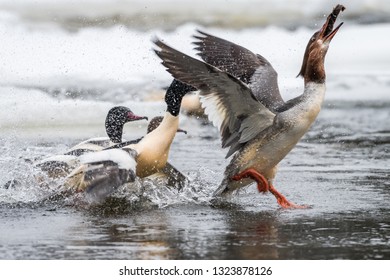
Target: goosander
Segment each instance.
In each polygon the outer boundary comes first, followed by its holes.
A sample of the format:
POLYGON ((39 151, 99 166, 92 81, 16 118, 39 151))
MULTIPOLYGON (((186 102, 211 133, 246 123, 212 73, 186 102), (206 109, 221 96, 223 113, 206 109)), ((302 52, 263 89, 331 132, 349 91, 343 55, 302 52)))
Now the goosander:
POLYGON ((324 60, 331 41, 343 23, 332 29, 339 13, 346 8, 338 4, 333 10, 320 30, 311 37, 306 48, 301 69, 299 73, 304 79, 304 90, 303 94, 291 100, 284 102, 279 93, 276 74, 269 62, 259 55, 255 55, 244 48, 226 41, 211 38, 208 34, 202 33, 197 46, 206 62, 195 59, 170 47, 158 39, 154 42, 159 49, 154 51, 162 59, 162 63, 173 77, 200 90, 201 101, 206 113, 211 121, 219 128, 223 147, 230 147, 227 156, 234 155, 225 170, 223 181, 214 194, 219 195, 226 195, 231 193, 235 190, 249 185, 253 180, 257 182, 258 191, 263 193, 270 191, 276 198, 279 205, 284 208, 305 208, 288 201, 284 196, 277 191, 273 185, 273 180, 276 174, 278 163, 288 154, 310 127, 320 111, 325 93, 325 76, 324 60), (223 46, 222 50, 213 49, 212 43, 204 43, 210 40, 219 46, 223 46), (220 69, 208 63, 216 64, 220 69))
MULTIPOLYGON (((176 134, 179 129, 179 115, 181 102, 184 95, 189 92, 195 90, 192 86, 187 85, 177 80, 173 80, 166 92, 165 99, 167 110, 159 125, 147 134, 137 143, 133 143, 120 148, 110 148, 99 152, 86 154, 80 157, 81 165, 72 172, 68 177, 68 185, 80 191, 85 190, 89 193, 96 192, 100 197, 105 196, 113 191, 121 185, 134 181, 136 177, 145 178, 158 172, 165 171, 171 175, 172 169, 176 169, 167 163, 170 147, 176 134)), ((181 176, 180 172, 175 175, 181 176)))
POLYGON ((86 140, 74 146, 62 155, 55 155, 42 160, 35 165, 45 171, 51 177, 62 177, 68 175, 71 170, 78 164, 78 157, 86 153, 100 151, 109 147, 119 147, 128 145, 138 140, 128 141, 122 142, 123 128, 126 123, 143 119, 147 120, 147 116, 139 116, 134 114, 129 108, 122 106, 118 106, 111 108, 107 114, 105 121, 105 128, 108 137, 97 137, 86 140))
POLYGON ((123 137, 123 128, 126 123, 134 121, 143 119, 148 120, 148 117, 144 116, 138 116, 133 113, 129 108, 122 106, 117 106, 110 109, 106 117, 105 124, 105 128, 108 138, 106 137, 91 138, 76 145, 64 154, 79 156, 84 153, 89 152, 99 151, 109 147, 120 145, 126 145, 127 141, 123 142, 122 135, 123 137))

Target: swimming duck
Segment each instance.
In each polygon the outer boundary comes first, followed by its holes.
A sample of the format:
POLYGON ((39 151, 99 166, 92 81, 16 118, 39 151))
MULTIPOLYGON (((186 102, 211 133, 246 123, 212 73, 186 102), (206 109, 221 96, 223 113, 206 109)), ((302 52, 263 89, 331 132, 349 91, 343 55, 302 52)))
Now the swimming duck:
POLYGON ((116 106, 111 108, 107 114, 105 121, 105 128, 108 137, 97 137, 86 140, 74 146, 62 155, 55 155, 44 159, 35 165, 47 173, 51 177, 62 177, 68 175, 71 170, 77 166, 78 162, 78 157, 86 153, 100 151, 109 147, 119 147, 128 145, 139 140, 128 141, 122 142, 123 128, 126 123, 143 119, 147 120, 147 116, 139 116, 133 113, 129 108, 122 106, 116 106))
POLYGON ((137 143, 132 143, 126 146, 119 148, 110 148, 99 152, 82 155, 80 158, 82 165, 75 169, 68 177, 69 181, 68 185, 73 186, 77 191, 85 190, 88 192, 94 192, 97 190, 98 195, 101 196, 100 190, 106 195, 125 183, 133 182, 136 177, 144 178, 158 172, 170 167, 167 163, 170 147, 179 128, 179 115, 181 102, 184 95, 189 92, 196 89, 191 86, 187 85, 177 80, 173 80, 166 92, 165 99, 167 110, 160 124, 153 130, 147 134, 137 143))
POLYGON ((105 127, 106 133, 108 137, 104 137, 92 138, 82 142, 76 145, 64 154, 67 155, 72 155, 79 156, 84 153, 89 152, 99 151, 109 147, 118 147, 118 145, 126 145, 127 141, 122 139, 123 133, 123 128, 126 123, 134 121, 143 119, 148 120, 148 117, 144 116, 138 116, 133 113, 129 108, 122 106, 117 106, 110 109, 106 117, 105 123, 105 127))
POLYGON ((227 195, 240 188, 247 186, 254 180, 257 184, 258 190, 263 193, 270 191, 276 198, 279 205, 284 208, 304 208, 289 201, 275 189, 273 182, 277 169, 278 163, 288 154, 310 127, 320 111, 325 93, 325 76, 324 60, 331 41, 343 23, 332 29, 339 13, 346 8, 338 4, 333 10, 320 30, 314 33, 307 45, 299 75, 304 77, 304 90, 303 94, 291 100, 284 102, 279 93, 276 74, 269 62, 262 57, 254 54, 244 48, 226 41, 215 39, 209 41, 217 42, 218 46, 226 46, 221 50, 212 50, 211 44, 203 44, 211 38, 208 34, 202 33, 197 46, 206 62, 200 61, 174 49, 157 39, 154 42, 158 48, 155 52, 162 59, 162 63, 173 77, 200 90, 201 101, 206 113, 211 121, 219 128, 223 147, 230 147, 226 157, 233 156, 229 164, 225 169, 224 178, 219 188, 215 191, 214 195, 227 195), (217 64, 220 68, 215 67, 209 63, 217 64))

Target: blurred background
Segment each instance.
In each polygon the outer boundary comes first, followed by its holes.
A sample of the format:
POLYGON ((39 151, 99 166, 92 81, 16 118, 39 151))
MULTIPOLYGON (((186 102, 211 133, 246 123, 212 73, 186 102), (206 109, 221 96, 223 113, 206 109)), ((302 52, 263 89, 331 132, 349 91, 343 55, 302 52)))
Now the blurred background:
POLYGON ((95 26, 102 27, 109 27, 120 24, 130 28, 145 30, 154 28, 173 29, 182 24, 192 22, 201 25, 228 28, 245 28, 272 25, 283 26, 292 29, 302 25, 311 26, 316 23, 318 17, 327 14, 328 9, 342 2, 349 9, 344 17, 359 24, 368 24, 386 22, 390 21, 390 2, 385 0, 351 0, 347 1, 321 0, 216 0, 200 0, 196 1, 186 0, 177 1, 173 0, 85 0, 75 1, 59 0, 55 1, 47 0, 2 0, 0 6, 3 11, 11 13, 32 24, 56 24, 66 29, 75 31, 80 28, 95 26))
POLYGON ((0 34, 2 41, 0 45, 0 93, 3 97, 0 102, 0 127, 4 133, 13 133, 18 128, 23 128, 21 133, 39 128, 68 127, 77 135, 86 131, 74 128, 78 126, 94 125, 100 134, 104 134, 101 122, 109 108, 115 104, 130 105, 141 114, 153 115, 156 109, 163 113, 164 103, 147 103, 154 106, 152 111, 143 105, 145 101, 162 101, 163 90, 170 82, 171 78, 153 52, 152 38, 158 36, 177 49, 196 56, 192 43, 194 33, 199 29, 232 41, 266 57, 278 72, 282 96, 288 99, 302 92, 302 79, 296 77, 301 65, 303 53, 308 40, 314 32, 320 28, 328 14, 336 4, 341 3, 347 8, 339 17, 338 22, 345 21, 344 25, 333 41, 326 59, 327 84, 328 88, 326 99, 329 104, 335 100, 375 100, 381 102, 389 100, 390 74, 390 1, 381 0, 327 1, 296 0, 290 1, 238 0, 190 1, 156 0, 152 1, 130 0, 80 0, 76 1, 60 0, 55 1, 43 0, 0 0, 0 34))
MULTIPOLYGON (((280 0, 272 1, 256 0, 177 1, 169 0, 142 1, 138 0, 80 0, 76 1, 60 0, 55 1, 45 0, 0 0, 0 35, 2 39, 0 46, 1 61, 0 66, 0 94, 10 95, 10 86, 14 95, 20 91, 36 89, 40 92, 29 93, 29 96, 43 93, 58 98, 84 99, 114 103, 147 99, 149 94, 168 85, 170 78, 152 51, 151 37, 158 36, 173 46, 187 53, 195 54, 191 42, 197 28, 235 42, 265 56, 279 73, 282 94, 287 98, 293 97, 301 91, 302 81, 295 78, 301 64, 303 52, 309 38, 323 23, 325 18, 338 2, 347 7, 338 20, 346 23, 333 42, 328 55, 326 67, 330 89, 328 99, 350 99, 351 95, 346 93, 345 89, 352 90, 354 99, 388 98, 388 88, 390 81, 390 30, 390 2, 383 0, 330 1, 326 0, 280 0)), ((1 110, 0 119, 9 118, 10 112, 1 110)), ((44 97, 33 97, 44 102, 44 97)), ((108 107, 102 106, 101 115, 108 107)), ((31 108, 22 108, 33 114, 31 108)))

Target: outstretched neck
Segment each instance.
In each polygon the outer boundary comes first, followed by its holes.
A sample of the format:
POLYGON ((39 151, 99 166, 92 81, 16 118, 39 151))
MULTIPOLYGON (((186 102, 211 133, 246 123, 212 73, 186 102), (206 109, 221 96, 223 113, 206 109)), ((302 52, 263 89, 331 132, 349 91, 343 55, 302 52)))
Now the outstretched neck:
POLYGON ((176 133, 179 126, 179 116, 174 116, 168 112, 166 112, 164 117, 162 121, 158 127, 154 130, 146 135, 140 143, 143 146, 149 150, 152 146, 156 150, 160 150, 159 154, 169 153, 168 152, 171 144, 174 138, 176 133))
POLYGON ((302 94, 300 105, 296 106, 298 111, 295 113, 297 117, 303 121, 302 124, 306 123, 308 128, 313 123, 320 111, 324 98, 326 90, 326 86, 325 83, 320 83, 311 81, 306 83, 305 82, 305 87, 303 95, 302 94))
POLYGON ((310 82, 322 84, 325 83, 326 77, 324 63, 325 57, 327 50, 327 45, 319 44, 318 42, 314 43, 311 40, 306 48, 301 69, 298 75, 304 77, 305 85, 310 82), (316 43, 316 46, 312 45, 316 43))
POLYGON ((179 122, 179 116, 174 116, 170 113, 166 112, 164 117, 160 125, 154 130, 148 134, 137 144, 132 147, 137 151, 138 155, 137 162, 137 176, 141 177, 145 177, 150 175, 160 170, 165 167, 168 158, 170 147, 172 143, 178 128, 179 122))
POLYGON ((168 158, 169 150, 178 129, 179 121, 179 115, 181 103, 183 96, 190 91, 196 90, 194 88, 183 83, 177 80, 173 80, 165 95, 165 101, 167 105, 167 111, 160 125, 154 130, 146 135, 138 144, 133 147, 138 152, 137 165, 137 176, 141 177, 145 177, 157 172, 165 167, 168 158))
POLYGON ((326 80, 326 75, 324 65, 324 58, 320 56, 316 56, 314 57, 310 57, 307 64, 305 71, 304 78, 305 86, 309 83, 311 83, 324 84, 326 80))

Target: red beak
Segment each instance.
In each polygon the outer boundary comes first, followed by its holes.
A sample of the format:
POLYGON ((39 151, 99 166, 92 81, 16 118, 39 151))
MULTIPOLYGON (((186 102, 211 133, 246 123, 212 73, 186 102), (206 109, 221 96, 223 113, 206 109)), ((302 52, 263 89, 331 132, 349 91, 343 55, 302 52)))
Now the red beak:
POLYGON ((128 121, 142 120, 143 119, 148 120, 148 117, 144 116, 140 116, 133 114, 135 113, 129 112, 128 113, 127 118, 128 116, 128 121))

